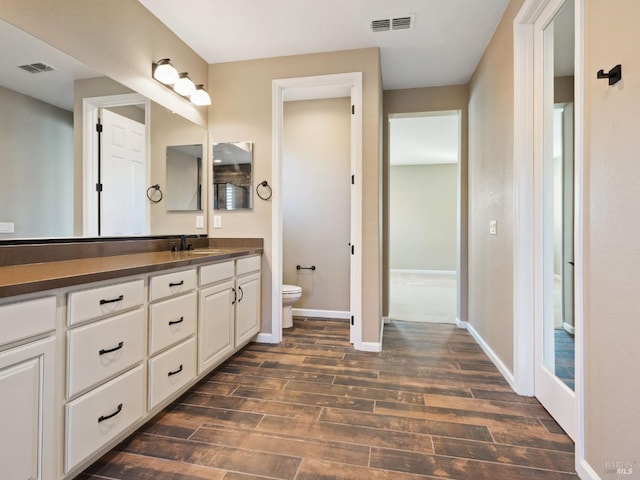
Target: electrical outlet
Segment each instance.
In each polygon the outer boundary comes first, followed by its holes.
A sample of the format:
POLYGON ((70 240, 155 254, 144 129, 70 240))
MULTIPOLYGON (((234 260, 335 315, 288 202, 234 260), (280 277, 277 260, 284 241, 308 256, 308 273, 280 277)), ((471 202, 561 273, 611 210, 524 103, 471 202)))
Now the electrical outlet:
POLYGON ((216 228, 222 228, 222 224, 221 217, 220 215, 214 215, 213 220, 213 227, 216 228))
POLYGON ((489 223, 489 233, 492 235, 497 235, 497 221, 495 220, 491 220, 489 223))
POLYGON ((200 228, 198 229, 204 228, 204 216, 202 215, 196 215, 196 228, 200 228))

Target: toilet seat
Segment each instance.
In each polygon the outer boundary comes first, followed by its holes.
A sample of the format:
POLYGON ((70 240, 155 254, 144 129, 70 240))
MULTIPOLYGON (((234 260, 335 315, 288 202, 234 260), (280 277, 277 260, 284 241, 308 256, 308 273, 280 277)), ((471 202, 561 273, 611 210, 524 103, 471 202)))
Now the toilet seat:
POLYGON ((290 285, 286 285, 286 284, 282 286, 282 292, 283 296, 287 296, 298 295, 302 293, 302 289, 300 286, 290 285))

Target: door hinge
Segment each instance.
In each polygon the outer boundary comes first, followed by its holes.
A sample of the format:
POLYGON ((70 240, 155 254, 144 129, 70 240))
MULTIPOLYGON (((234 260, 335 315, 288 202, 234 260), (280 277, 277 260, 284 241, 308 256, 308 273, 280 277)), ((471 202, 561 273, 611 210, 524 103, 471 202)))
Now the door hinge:
POLYGON ((351 111, 352 115, 355 115, 355 105, 352 105, 351 107, 351 111))
POLYGON ((355 175, 352 175, 351 178, 351 184, 354 185, 355 185, 355 175))
POLYGON ((354 245, 351 245, 351 254, 354 255, 355 253, 355 249, 354 245))
POLYGON ((96 126, 96 130, 98 133, 102 133, 103 129, 103 125, 99 123, 97 123, 96 126))
POLYGON ((96 191, 98 192, 102 192, 103 190, 103 185, 101 183, 97 183, 96 186, 96 191))
POLYGON ((354 324, 354 317, 355 316, 351 315, 351 320, 350 320, 351 322, 352 327, 354 324))

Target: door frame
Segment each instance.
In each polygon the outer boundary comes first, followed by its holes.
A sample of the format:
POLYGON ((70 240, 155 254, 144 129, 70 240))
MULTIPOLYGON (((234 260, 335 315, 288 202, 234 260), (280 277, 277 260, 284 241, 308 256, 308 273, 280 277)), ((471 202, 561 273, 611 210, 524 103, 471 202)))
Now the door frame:
POLYGON ((351 199, 351 243, 355 246, 351 257, 350 280, 350 311, 353 319, 350 331, 350 339, 357 350, 379 350, 367 343, 362 343, 362 72, 346 73, 272 80, 272 188, 273 192, 272 225, 272 328, 271 335, 261 335, 262 339, 271 343, 278 343, 282 340, 283 224, 282 183, 282 165, 284 106, 284 101, 350 97, 354 108, 351 118, 351 172, 355 180, 352 186, 351 199))
MULTIPOLYGON (((82 167, 83 189, 83 225, 82 234, 86 237, 98 237, 98 210, 95 186, 98 182, 98 156, 99 152, 97 135, 95 134, 99 116, 99 109, 104 108, 145 104, 145 126, 146 136, 145 140, 146 170, 145 174, 146 184, 149 184, 150 174, 150 101, 140 93, 83 98, 82 106, 83 110, 82 131, 83 143, 82 147, 83 155, 82 167)), ((150 208, 148 202, 146 206, 145 217, 147 221, 146 230, 150 233, 150 208)))
MULTIPOLYGON (((535 323, 534 312, 536 308, 533 292, 535 287, 535 264, 536 252, 543 247, 534 240, 533 220, 535 216, 534 206, 538 195, 534 183, 534 149, 540 127, 534 120, 535 103, 534 91, 541 88, 541 77, 534 75, 534 63, 540 62, 538 49, 534 48, 537 35, 534 25, 545 9, 553 0, 526 0, 514 20, 514 249, 514 371, 513 386, 518 394, 534 396, 535 344, 535 323)), ((590 475, 591 468, 586 464, 584 453, 584 298, 583 294, 584 256, 583 244, 585 195, 584 190, 583 144, 584 108, 584 0, 567 0, 575 2, 575 52, 574 135, 575 189, 574 193, 575 291, 575 384, 576 406, 576 469, 582 478, 595 478, 590 475)))

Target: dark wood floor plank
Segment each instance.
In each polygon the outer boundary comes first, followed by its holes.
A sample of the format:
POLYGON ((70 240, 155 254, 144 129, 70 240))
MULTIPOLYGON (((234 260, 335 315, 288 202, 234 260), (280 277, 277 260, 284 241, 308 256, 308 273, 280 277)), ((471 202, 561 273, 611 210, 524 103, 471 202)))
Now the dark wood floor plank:
POLYGON ((272 453, 311 459, 321 460, 329 458, 336 462, 353 465, 367 466, 369 459, 369 447, 365 445, 359 445, 352 442, 339 442, 332 440, 318 440, 306 437, 302 438, 295 437, 290 434, 283 435, 278 432, 272 433, 267 433, 221 427, 204 427, 197 430, 190 439, 196 441, 263 452, 272 453))
POLYGON ((451 325, 396 322, 385 325, 383 352, 358 352, 350 345, 348 321, 314 318, 294 318, 294 327, 285 331, 285 339, 280 345, 249 344, 77 478, 84 480, 272 480, 420 480, 429 479, 490 480, 574 480, 574 444, 535 399, 517 396, 468 332, 451 325))
POLYGON ((273 433, 285 432, 299 438, 309 438, 332 441, 351 442, 358 445, 379 446, 404 450, 422 452, 432 452, 432 446, 431 437, 427 435, 397 431, 393 431, 377 428, 321 422, 309 422, 301 420, 293 420, 280 417, 265 417, 258 427, 258 431, 273 433))
POLYGON ((569 453, 523 447, 500 445, 487 442, 479 442, 448 438, 434 437, 433 441, 435 455, 480 460, 497 463, 501 463, 569 473, 573 473, 575 469, 574 456, 569 453))
POLYGON ((538 469, 499 464, 483 461, 451 458, 442 456, 376 448, 372 448, 371 457, 371 467, 426 475, 436 475, 453 479, 488 480, 514 480, 518 479, 537 480, 575 480, 575 475, 538 469))
POLYGON ((169 439, 163 437, 143 434, 135 436, 122 446, 122 450, 128 453, 152 457, 227 470, 282 479, 294 479, 300 462, 300 458, 277 454, 252 451, 185 440, 169 439))

